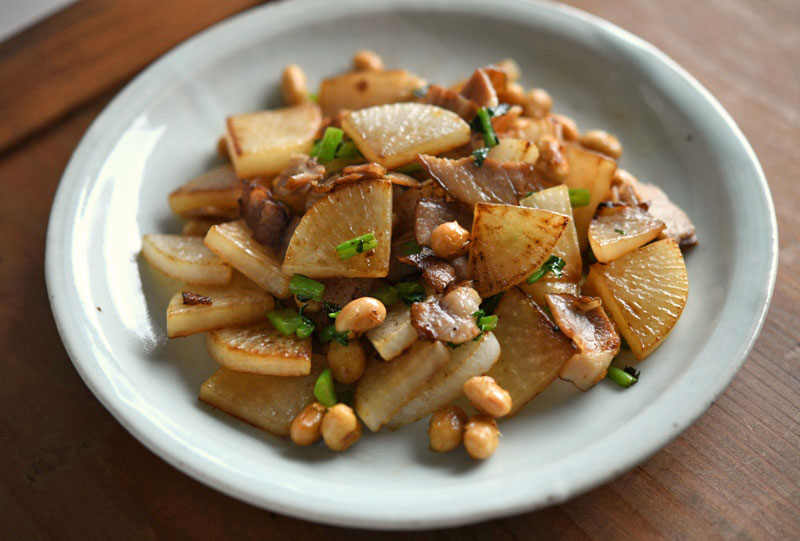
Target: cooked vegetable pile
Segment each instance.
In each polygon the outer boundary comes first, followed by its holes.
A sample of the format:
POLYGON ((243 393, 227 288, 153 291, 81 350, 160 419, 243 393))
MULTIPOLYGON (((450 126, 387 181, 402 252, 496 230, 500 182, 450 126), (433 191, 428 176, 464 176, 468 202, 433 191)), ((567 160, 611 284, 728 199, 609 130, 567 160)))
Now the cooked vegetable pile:
POLYGON ((333 451, 344 451, 359 440, 362 430, 396 429, 429 416, 430 449, 443 453, 463 445, 473 459, 489 458, 498 446, 497 419, 514 414, 559 377, 585 392, 605 378, 625 388, 638 382, 639 370, 611 365, 623 346, 641 362, 665 340, 681 314, 688 296, 688 279, 681 248, 696 243, 692 221, 657 188, 616 167, 623 149, 616 137, 598 129, 581 133, 572 119, 551 112, 552 99, 543 89, 523 90, 517 65, 511 59, 480 68, 451 87, 432 84, 405 70, 387 70, 376 54, 363 50, 355 54, 353 71, 323 80, 316 94, 309 93, 304 72, 294 64, 284 70, 281 86, 287 107, 229 116, 218 150, 228 163, 190 181, 168 197, 173 212, 186 220, 183 235, 145 234, 141 253, 154 268, 186 283, 167 306, 167 332, 170 339, 206 332, 207 350, 221 366, 200 388, 201 401, 302 446, 322 440, 333 451))

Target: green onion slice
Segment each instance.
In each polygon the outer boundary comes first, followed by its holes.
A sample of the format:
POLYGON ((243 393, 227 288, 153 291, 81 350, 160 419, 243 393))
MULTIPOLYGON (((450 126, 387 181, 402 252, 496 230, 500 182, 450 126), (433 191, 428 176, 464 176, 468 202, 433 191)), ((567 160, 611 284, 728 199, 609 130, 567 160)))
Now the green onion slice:
POLYGON ((504 295, 505 292, 501 292, 484 299, 480 307, 484 314, 492 314, 496 309, 504 295))
POLYGON ((299 302, 306 302, 310 300, 322 301, 322 297, 325 287, 323 284, 300 274, 294 274, 289 284, 289 291, 298 298, 299 302))
POLYGON ((625 370, 612 366, 608 368, 607 377, 622 387, 627 388, 638 382, 639 375, 639 371, 637 371, 631 367, 626 367, 625 370))
POLYGON ((286 309, 269 312, 267 316, 268 319, 275 328, 285 335, 290 335, 296 332, 303 322, 302 318, 294 309, 286 308, 286 309))
POLYGON ((399 246, 399 251, 402 256, 407 256, 417 254, 421 252, 422 248, 415 240, 411 240, 399 246))
POLYGON ((332 407, 338 402, 335 392, 333 378, 330 369, 325 369, 318 377, 314 385, 313 394, 318 401, 326 407, 332 407))
POLYGON ((419 284, 415 282, 400 282, 395 285, 395 287, 399 296, 405 303, 409 305, 415 302, 422 302, 427 296, 423 287, 419 284))
POLYGON ((588 206, 590 202, 591 198, 591 192, 587 189, 569 189, 569 193, 570 203, 572 207, 581 207, 588 206))
POLYGON ((388 308, 395 305, 400 301, 400 297, 396 288, 392 286, 384 286, 374 293, 374 297, 380 301, 388 308))
POLYGON ((339 332, 335 330, 335 325, 331 325, 323 329, 320 333, 320 342, 325 343, 335 341, 339 343, 344 346, 347 346, 349 342, 348 333, 344 332, 339 332))
POLYGON ((348 259, 356 255, 373 249, 377 246, 378 242, 373 233, 367 233, 367 234, 356 237, 347 241, 343 242, 336 246, 337 253, 342 260, 348 259))
POLYGON ((319 146, 318 153, 314 154, 312 150, 312 156, 317 157, 317 161, 323 164, 332 161, 336 155, 337 150, 343 138, 343 132, 341 129, 333 127, 327 127, 319 146))
POLYGON ((473 159, 477 167, 481 167, 483 163, 488 156, 488 153, 490 149, 489 147, 483 147, 473 151, 472 154, 473 159))
POLYGON ((499 320, 499 316, 495 315, 488 316, 482 316, 477 319, 477 325, 479 329, 484 332, 489 332, 494 330, 497 326, 499 320))
POLYGON ((341 144, 336 152, 335 157, 338 159, 350 160, 355 159, 361 157, 360 151, 358 149, 355 143, 351 141, 347 141, 342 143, 341 144))
POLYGON ((562 270, 566 264, 564 260, 556 256, 550 256, 546 262, 536 271, 532 275, 527 278, 526 283, 531 284, 537 281, 550 272, 552 272, 557 278, 561 278, 562 274, 562 270))
POLYGON ((476 121, 480 128, 480 130, 483 134, 485 144, 488 148, 497 145, 499 141, 494 131, 491 121, 491 116, 489 112, 485 107, 481 107, 477 112, 476 121))

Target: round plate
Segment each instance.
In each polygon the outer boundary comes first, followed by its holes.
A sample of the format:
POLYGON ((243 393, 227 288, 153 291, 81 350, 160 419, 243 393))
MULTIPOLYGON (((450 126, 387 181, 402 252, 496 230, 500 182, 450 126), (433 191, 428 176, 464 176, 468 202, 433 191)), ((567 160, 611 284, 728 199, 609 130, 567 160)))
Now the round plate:
POLYGON ((371 528, 423 528, 456 525, 524 511, 560 502, 620 475, 665 445, 705 411, 742 365, 761 327, 774 283, 777 259, 777 228, 769 190, 753 151, 731 118, 706 90, 656 48, 606 22, 564 6, 512 1, 396 0, 372 3, 340 0, 332 10, 328 1, 310 0, 265 6, 236 16, 185 42, 144 71, 113 100, 84 136, 60 183, 48 230, 46 272, 52 306, 63 341, 79 373, 96 396, 129 431, 153 451, 190 476, 247 502, 308 520, 371 528), (463 450, 441 456, 428 451, 425 422, 398 431, 367 435, 345 454, 334 454, 322 445, 300 449, 216 411, 196 400, 200 384, 216 370, 200 336, 170 341, 165 338, 165 305, 178 286, 150 270, 138 255, 144 232, 179 232, 180 223, 170 215, 166 194, 215 163, 215 142, 223 130, 225 115, 279 105, 277 85, 283 65, 294 61, 304 67, 311 82, 348 69, 352 51, 365 47, 375 49, 389 66, 405 67, 433 81, 452 82, 465 77, 476 67, 510 56, 520 62, 523 85, 545 87, 554 97, 556 110, 572 116, 583 129, 602 127, 619 136, 626 149, 620 164, 644 181, 658 183, 696 222, 700 245, 686 253, 691 292, 684 314, 668 340, 643 364, 641 382, 626 391, 604 381, 586 394, 558 381, 516 417, 502 424, 503 438, 495 457, 480 464, 469 460, 463 450))

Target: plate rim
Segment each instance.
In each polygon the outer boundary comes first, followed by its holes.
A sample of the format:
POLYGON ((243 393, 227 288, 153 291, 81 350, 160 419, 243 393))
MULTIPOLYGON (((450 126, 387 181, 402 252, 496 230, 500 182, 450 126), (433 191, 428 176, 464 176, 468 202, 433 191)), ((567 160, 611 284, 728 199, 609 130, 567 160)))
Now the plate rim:
MULTIPOLYGON (((778 233, 775 209, 767 181, 755 152, 734 120, 710 92, 683 68, 657 47, 608 21, 574 7, 554 2, 534 0, 500 0, 495 3, 518 7, 523 5, 545 10, 574 19, 643 53, 662 64, 696 91, 706 104, 711 106, 744 151, 748 162, 753 166, 760 190, 765 196, 771 236, 769 266, 764 273, 757 293, 764 300, 748 321, 749 334, 742 339, 737 360, 729 364, 712 391, 703 395, 709 400, 698 402, 694 409, 674 423, 673 429, 655 438, 649 446, 627 456, 614 468, 608 468, 536 501, 525 500, 522 493, 514 501, 482 510, 470 509, 416 516, 403 515, 404 510, 379 516, 363 516, 358 513, 343 514, 330 501, 327 509, 311 508, 295 501, 258 494, 226 479, 209 473, 182 456, 147 429, 150 425, 130 416, 139 412, 133 407, 123 403, 103 386, 81 340, 83 333, 79 323, 71 317, 81 308, 67 304, 65 291, 75 285, 65 281, 61 272, 72 256, 58 244, 59 226, 68 221, 74 211, 66 206, 69 195, 81 186, 76 174, 80 164, 92 153, 90 143, 135 87, 139 86, 171 58, 211 35, 222 32, 256 13, 271 13, 313 3, 317 0, 284 0, 248 9, 217 23, 171 48, 132 79, 104 108, 86 131, 73 153, 60 181, 54 198, 46 235, 45 272, 49 300, 60 337, 74 366, 89 389, 122 426, 152 452, 193 479, 244 502, 306 520, 311 509, 314 521, 341 526, 382 529, 414 529, 456 526, 523 512, 559 503, 605 483, 650 457, 691 426, 726 389, 748 357, 763 327, 774 289, 778 264, 778 233)), ((417 7, 453 5, 448 1, 384 0, 382 7, 417 7)), ((480 0, 466 0, 458 4, 465 12, 480 5, 480 0)), ((343 0, 342 5, 357 5, 357 0, 343 0)))

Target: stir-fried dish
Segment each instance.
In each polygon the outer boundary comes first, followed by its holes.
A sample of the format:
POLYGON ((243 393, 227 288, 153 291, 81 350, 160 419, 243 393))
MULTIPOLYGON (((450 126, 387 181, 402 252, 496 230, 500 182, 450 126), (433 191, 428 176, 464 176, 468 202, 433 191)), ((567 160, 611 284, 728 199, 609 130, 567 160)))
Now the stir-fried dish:
POLYGON ((653 352, 673 329, 687 301, 688 277, 680 248, 697 243, 690 219, 659 189, 616 167, 623 150, 618 138, 602 130, 580 131, 574 120, 551 111, 552 99, 543 89, 524 90, 516 63, 510 60, 479 68, 452 86, 430 83, 403 69, 386 69, 376 53, 359 51, 352 71, 323 80, 317 93, 309 92, 304 72, 294 64, 284 70, 281 87, 287 107, 229 116, 218 149, 226 163, 191 181, 168 196, 171 210, 186 221, 182 235, 145 234, 142 253, 153 267, 186 283, 167 306, 167 334, 171 339, 205 332, 208 352, 221 367, 200 388, 201 401, 304 447, 321 439, 334 451, 346 450, 361 438, 363 424, 371 431, 394 429, 430 416, 429 445, 434 452, 450 451, 462 445, 473 459, 489 458, 498 446, 498 419, 515 414, 559 377, 585 392, 606 378, 626 388, 638 381, 639 370, 611 365, 623 348, 640 361, 653 352))

